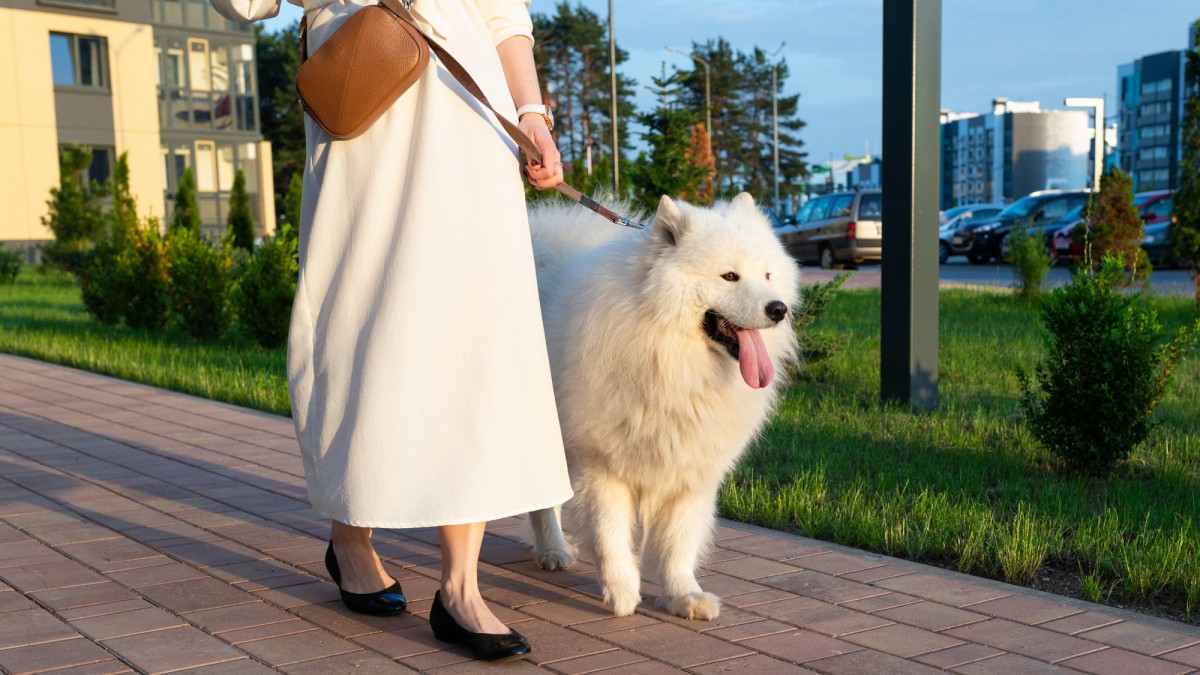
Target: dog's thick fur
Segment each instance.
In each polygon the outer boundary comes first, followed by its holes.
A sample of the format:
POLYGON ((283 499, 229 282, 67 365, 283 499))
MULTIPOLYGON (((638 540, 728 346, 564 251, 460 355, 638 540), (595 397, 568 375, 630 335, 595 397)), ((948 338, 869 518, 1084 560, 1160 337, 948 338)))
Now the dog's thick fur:
MULTIPOLYGON (((606 605, 617 615, 630 615, 641 600, 639 561, 649 577, 662 585, 659 605, 680 617, 711 620, 719 614, 719 597, 702 591, 694 573, 712 540, 716 494, 722 481, 766 419, 774 401, 780 378, 761 388, 752 387, 735 357, 702 326, 707 312, 715 312, 742 329, 758 329, 772 361, 778 366, 796 355, 791 309, 780 322, 763 311, 772 301, 792 308, 797 302, 799 271, 748 193, 709 209, 663 198, 648 233, 617 227, 578 207, 551 206, 534 209, 530 217, 548 347, 568 462, 576 495, 564 508, 568 527, 587 556, 596 563, 606 605)), ((537 563, 546 569, 565 569, 573 558, 553 508, 530 514, 537 563)))

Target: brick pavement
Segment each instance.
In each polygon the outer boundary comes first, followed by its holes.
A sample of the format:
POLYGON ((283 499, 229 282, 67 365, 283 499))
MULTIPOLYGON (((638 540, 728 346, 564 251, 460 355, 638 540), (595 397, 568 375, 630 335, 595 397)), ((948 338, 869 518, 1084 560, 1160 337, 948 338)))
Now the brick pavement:
POLYGON ((426 671, 446 675, 484 671, 576 673, 934 673, 1034 673, 1055 670, 1094 673, 1185 673, 1200 669, 1200 629, 747 526, 724 523, 701 584, 724 597, 724 611, 714 622, 690 622, 661 614, 648 600, 634 617, 615 618, 604 611, 588 564, 565 574, 539 571, 517 539, 521 524, 514 518, 490 524, 482 555, 483 591, 500 617, 528 636, 535 647, 531 661, 489 668, 434 640, 425 622, 438 575, 434 530, 378 531, 376 547, 410 598, 410 614, 383 620, 346 612, 322 567, 327 523, 308 508, 290 420, 30 360, 0 354, 0 671, 11 673, 372 673, 426 671))

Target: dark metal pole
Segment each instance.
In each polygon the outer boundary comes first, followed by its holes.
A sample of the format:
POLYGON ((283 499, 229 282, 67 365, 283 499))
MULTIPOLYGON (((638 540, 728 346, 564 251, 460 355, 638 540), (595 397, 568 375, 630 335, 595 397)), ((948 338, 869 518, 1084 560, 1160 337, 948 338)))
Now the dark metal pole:
POLYGON ((882 212, 883 231, 881 362, 881 394, 884 399, 905 403, 922 411, 938 406, 938 280, 937 235, 940 180, 940 138, 941 0, 887 0, 883 10, 883 99, 882 182, 884 193, 882 212))

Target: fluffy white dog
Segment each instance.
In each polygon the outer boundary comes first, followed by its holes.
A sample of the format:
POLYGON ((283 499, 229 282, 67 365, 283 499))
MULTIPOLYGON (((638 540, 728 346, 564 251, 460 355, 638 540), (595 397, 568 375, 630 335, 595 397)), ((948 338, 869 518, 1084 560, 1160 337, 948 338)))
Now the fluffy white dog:
MULTIPOLYGON (((775 363, 795 357, 796 340, 790 316, 798 294, 799 270, 750 196, 744 193, 709 210, 663 197, 648 232, 621 229, 574 205, 534 208, 530 217, 548 347, 568 462, 576 496, 564 507, 566 522, 586 555, 597 564, 605 604, 617 615, 631 615, 640 601, 639 555, 648 577, 662 584, 659 605, 684 618, 711 620, 719 614, 719 597, 702 591, 694 573, 712 540, 716 494, 722 481, 766 419, 776 397, 775 363)), ((553 508, 530 514, 537 564, 548 570, 567 568, 573 558, 553 508)))

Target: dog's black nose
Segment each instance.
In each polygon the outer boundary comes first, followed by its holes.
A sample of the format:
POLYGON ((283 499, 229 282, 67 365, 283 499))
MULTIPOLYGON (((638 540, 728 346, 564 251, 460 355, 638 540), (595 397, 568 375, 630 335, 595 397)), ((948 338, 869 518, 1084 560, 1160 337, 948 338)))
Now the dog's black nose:
POLYGON ((786 315, 788 310, 787 305, 781 301, 776 300, 767 304, 765 311, 768 317, 772 320, 776 322, 782 321, 786 315))

